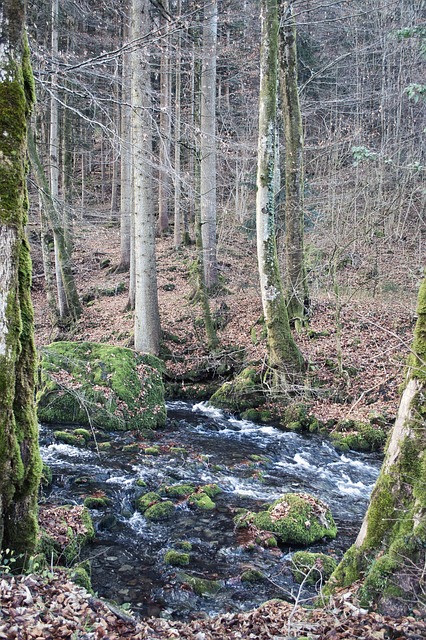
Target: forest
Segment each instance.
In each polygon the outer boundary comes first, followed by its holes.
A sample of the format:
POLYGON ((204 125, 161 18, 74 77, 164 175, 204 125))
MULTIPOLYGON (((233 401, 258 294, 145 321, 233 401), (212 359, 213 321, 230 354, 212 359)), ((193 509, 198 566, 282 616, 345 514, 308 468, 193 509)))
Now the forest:
POLYGON ((0 639, 115 638, 261 639, 426 638, 426 333, 425 100, 426 16, 424 0, 220 0, 3 0, 0 10, 0 518, 0 639))

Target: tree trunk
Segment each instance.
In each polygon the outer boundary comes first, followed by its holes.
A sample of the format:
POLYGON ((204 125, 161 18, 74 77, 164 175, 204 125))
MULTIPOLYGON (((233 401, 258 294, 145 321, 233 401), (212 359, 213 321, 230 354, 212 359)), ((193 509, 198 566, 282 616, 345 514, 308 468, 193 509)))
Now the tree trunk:
MULTIPOLYGON (((161 53, 160 68, 160 115, 159 132, 160 136, 159 143, 159 163, 158 224, 160 234, 166 231, 169 225, 170 178, 171 120, 171 81, 170 77, 171 67, 169 58, 170 54, 169 37, 167 30, 163 40, 163 48, 161 53)), ((163 4, 164 10, 168 13, 169 9, 168 4, 168 0, 164 0, 163 4)), ((162 17, 162 22, 167 24, 167 19, 162 17)))
POLYGON ((0 129, 4 133, 0 138, 0 254, 0 508, 0 550, 8 548, 18 553, 30 554, 34 551, 37 535, 37 500, 41 466, 38 444, 38 431, 34 400, 35 365, 36 357, 34 344, 33 313, 30 296, 31 276, 31 261, 25 233, 27 218, 27 197, 25 185, 27 118, 34 99, 34 87, 26 38, 24 34, 25 4, 23 0, 3 0, 0 19, 0 129))
MULTIPOLYGON (((123 53, 122 76, 122 94, 121 117, 121 134, 120 157, 121 184, 120 199, 120 240, 121 256, 119 270, 126 271, 130 269, 131 238, 132 185, 131 183, 132 173, 131 132, 131 64, 130 53, 123 53)), ((124 32, 127 34, 128 29, 124 32)))
MULTIPOLYGON (((152 173, 153 160, 152 153, 152 116, 150 70, 148 51, 140 48, 136 48, 132 53, 132 137, 133 159, 134 209, 134 248, 135 270, 135 349, 138 351, 159 354, 160 326, 157 291, 155 244, 155 218, 152 173)), ((151 29, 150 4, 148 0, 132 0, 132 38, 135 39, 149 33, 151 29)))
POLYGON ((281 100, 283 114, 285 137, 285 260, 287 310, 291 325, 302 322, 309 305, 304 254, 304 179, 302 118, 300 108, 298 90, 296 31, 292 2, 279 3, 280 30, 280 72, 281 100))
POLYGON ((291 333, 278 265, 275 231, 275 208, 274 175, 277 80, 278 27, 277 0, 262 0, 261 9, 262 34, 261 39, 260 71, 259 126, 256 210, 257 246, 261 293, 264 316, 266 326, 269 357, 269 364, 273 371, 276 384, 300 381, 300 375, 304 367, 303 359, 294 341, 291 333))
MULTIPOLYGON (((174 244, 175 248, 179 248, 182 244, 183 240, 183 222, 181 196, 182 191, 181 186, 181 79, 181 35, 179 30, 177 37, 176 52, 175 87, 175 119, 174 136, 175 140, 174 155, 174 244)), ((181 9, 181 2, 178 0, 177 9, 177 19, 180 19, 181 9)))
POLYGON ((417 311, 418 315, 411 355, 408 361, 407 378, 396 421, 389 440, 383 465, 371 497, 370 504, 355 544, 349 549, 330 580, 329 589, 340 585, 347 586, 360 579, 363 583, 359 593, 362 606, 375 607, 384 613, 404 615, 416 607, 425 612, 424 588, 426 555, 426 432, 425 427, 426 403, 426 276, 420 288, 417 311))
MULTIPOLYGON (((58 126, 59 122, 59 110, 57 98, 57 75, 53 72, 51 80, 50 123, 49 159, 50 187, 50 193, 56 207, 59 201, 59 130, 58 126)), ((66 322, 69 316, 69 310, 62 277, 60 261, 60 251, 58 245, 56 233, 54 229, 55 270, 56 276, 57 292, 59 315, 60 322, 66 322)), ((51 15, 51 52, 54 65, 56 68, 58 52, 58 26, 59 0, 52 0, 51 15)), ((65 226, 64 221, 62 226, 65 226)))
POLYGON ((29 156, 31 164, 42 201, 45 213, 48 218, 53 231, 55 242, 55 263, 59 269, 61 282, 68 312, 68 320, 77 321, 81 314, 81 306, 75 281, 71 261, 67 235, 56 207, 58 202, 53 199, 49 189, 49 184, 38 156, 33 133, 29 131, 27 143, 29 156))
POLYGON ((201 163, 200 194, 202 243, 203 247, 203 261, 205 286, 209 289, 217 284, 216 229, 216 64, 217 22, 218 18, 217 1, 213 1, 205 5, 204 12, 202 55, 200 125, 201 133, 200 147, 201 163))

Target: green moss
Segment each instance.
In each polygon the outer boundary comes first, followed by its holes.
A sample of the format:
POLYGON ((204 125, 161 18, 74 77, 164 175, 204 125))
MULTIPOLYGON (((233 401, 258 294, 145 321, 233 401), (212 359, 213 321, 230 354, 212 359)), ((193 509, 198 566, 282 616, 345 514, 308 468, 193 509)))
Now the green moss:
POLYGON ((175 546, 184 551, 189 552, 192 550, 192 546, 191 542, 187 541, 178 541, 175 546))
POLYGON ((147 484, 142 478, 138 478, 136 482, 136 485, 139 487, 146 487, 147 485, 147 484))
POLYGON ((256 569, 248 569, 242 573, 241 576, 241 581, 251 583, 262 582, 265 578, 264 574, 260 571, 256 569))
POLYGON ((85 589, 90 593, 93 593, 91 578, 89 573, 85 567, 81 566, 77 566, 72 569, 69 574, 72 581, 85 589))
POLYGON ((139 451, 139 445, 136 443, 131 443, 133 444, 128 444, 123 446, 122 449, 123 453, 134 453, 139 451))
POLYGON ((147 455, 153 456, 157 456, 160 454, 160 450, 159 446, 149 446, 151 447, 146 447, 143 451, 144 454, 147 455))
POLYGON ((263 393, 260 377, 254 368, 247 367, 231 382, 225 382, 211 397, 209 401, 213 406, 241 412, 254 407, 257 407, 265 402, 265 397, 263 393))
POLYGON ((170 449, 170 453, 174 455, 181 455, 183 456, 188 454, 187 450, 183 447, 171 447, 170 449))
POLYGON ((215 483, 211 483, 211 484, 204 485, 200 487, 200 491, 208 495, 209 498, 213 498, 222 493, 222 489, 216 484, 215 483))
POLYGON ((167 495, 172 498, 182 498, 186 497, 194 492, 194 487, 189 484, 184 484, 180 485, 165 486, 164 490, 167 495))
POLYGON ((154 521, 160 521, 168 519, 174 514, 175 510, 174 504, 170 501, 166 501, 162 502, 158 502, 150 507, 145 511, 144 516, 148 519, 154 521))
POLYGON ((74 446, 78 447, 84 445, 85 441, 83 437, 74 434, 67 431, 54 431, 54 437, 60 442, 74 446))
POLYGON ((91 432, 87 430, 82 428, 78 428, 73 431, 74 436, 82 437, 86 442, 92 439, 92 434, 91 432))
POLYGON ((311 544, 324 538, 335 538, 337 531, 333 518, 327 505, 307 494, 285 494, 274 502, 267 510, 257 513, 249 512, 239 515, 236 521, 237 526, 247 526, 251 524, 263 531, 270 532, 279 537, 280 541, 292 544, 305 545, 311 544))
POLYGON ((188 553, 178 551, 174 550, 170 550, 165 553, 164 560, 165 564, 176 566, 187 566, 190 562, 190 557, 188 553))
POLYGON ((149 492, 137 498, 136 505, 137 509, 143 513, 151 506, 161 501, 161 497, 158 493, 154 492, 149 492))
POLYGON ((104 497, 89 496, 84 499, 84 506, 89 509, 103 509, 108 506, 111 502, 110 498, 104 497))
POLYGON ((333 442, 336 447, 346 451, 350 449, 358 451, 379 451, 383 449, 386 439, 386 434, 384 430, 376 424, 366 423, 348 420, 338 422, 334 432, 330 435, 333 442))
POLYGON ((201 510, 211 510, 215 509, 216 505, 206 493, 202 492, 200 493, 193 493, 188 499, 188 504, 189 506, 197 508, 201 510))
POLYGON ((214 595, 220 590, 221 586, 219 581, 200 578, 185 573, 181 573, 179 577, 184 582, 188 584, 197 595, 202 596, 214 595))
POLYGON ((164 425, 166 417, 164 398, 164 390, 161 374, 163 368, 161 362, 153 356, 139 354, 129 349, 101 344, 85 342, 57 342, 43 349, 42 354, 40 374, 40 382, 37 396, 39 421, 87 425, 92 424, 102 430, 149 429, 164 425))
POLYGON ((383 596, 390 585, 392 587, 392 577, 399 564, 393 559, 386 555, 375 560, 369 570, 365 578, 362 586, 359 592, 360 604, 365 607, 371 607, 373 603, 383 596))
POLYGON ((40 480, 40 484, 43 486, 49 486, 52 482, 52 476, 53 478, 52 470, 44 461, 43 463, 42 470, 42 474, 40 480))
POLYGON ((315 585, 320 581, 323 585, 335 570, 337 566, 336 561, 331 557, 321 553, 314 553, 299 551, 294 554, 292 558, 292 572, 296 582, 301 583, 306 578, 306 583, 310 585, 315 585))

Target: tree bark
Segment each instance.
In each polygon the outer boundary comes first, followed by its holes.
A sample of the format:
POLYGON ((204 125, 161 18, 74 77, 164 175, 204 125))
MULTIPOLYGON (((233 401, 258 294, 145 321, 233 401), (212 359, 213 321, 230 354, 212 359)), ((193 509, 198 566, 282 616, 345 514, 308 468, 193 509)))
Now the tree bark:
POLYGON ((342 585, 347 586, 361 579, 362 585, 359 594, 362 606, 375 607, 384 613, 403 615, 418 607, 425 612, 424 591, 424 571, 426 559, 426 432, 425 427, 426 403, 426 276, 420 288, 417 310, 418 314, 411 354, 408 359, 407 378, 396 421, 387 446, 384 463, 372 494, 369 507, 355 543, 347 552, 330 580, 329 589, 342 585))
MULTIPOLYGON (((159 209, 158 218, 158 225, 160 234, 164 233, 168 228, 169 224, 170 178, 170 170, 171 164, 170 160, 171 138, 171 66, 169 58, 170 54, 169 36, 167 30, 163 40, 163 48, 161 53, 160 68, 160 115, 159 132, 160 136, 159 143, 159 182, 158 205, 159 209)), ((168 0, 164 0, 163 5, 165 11, 169 12, 168 0)), ((167 24, 167 19, 162 17, 162 22, 167 24)))
POLYGON ((216 229, 216 61, 217 27, 218 13, 216 0, 206 4, 204 10, 203 42, 202 48, 201 94, 200 117, 200 123, 201 135, 200 140, 201 172, 200 183, 201 231, 202 235, 204 278, 206 287, 209 289, 217 284, 216 229))
POLYGON ((298 92, 296 29, 292 2, 281 2, 279 6, 280 28, 279 34, 280 52, 280 74, 281 102, 283 114, 285 139, 285 270, 287 309, 291 325, 302 322, 307 312, 309 301, 304 254, 304 193, 303 128, 298 92))
MULTIPOLYGON (((152 173, 153 160, 152 153, 152 118, 150 68, 147 51, 137 47, 132 53, 132 138, 133 160, 134 210, 134 249, 135 271, 135 318, 134 327, 135 347, 137 351, 159 354, 160 325, 157 290, 155 243, 155 218, 152 173)), ((132 0, 132 39, 137 38, 149 33, 151 29, 150 5, 149 0, 132 0)))
MULTIPOLYGON (((121 134, 120 155, 121 186, 120 195, 120 242, 121 256, 119 270, 126 271, 130 269, 131 249, 131 232, 132 186, 131 182, 132 176, 131 129, 131 63, 130 54, 126 52, 123 55, 122 76, 121 134)), ((128 28, 125 32, 127 36, 128 28)))
POLYGON ((30 296, 31 276, 31 261, 24 229, 27 221, 26 168, 26 138, 27 120, 34 98, 34 86, 29 58, 29 51, 24 32, 25 4, 24 0, 3 0, 0 17, 0 129, 4 133, 0 138, 0 219, 0 281, 0 550, 9 548, 18 553, 30 554, 34 551, 37 535, 37 500, 41 466, 38 444, 38 429, 34 401, 35 366, 36 358, 34 343, 33 313, 30 296))
POLYGON ((259 124, 256 209, 257 247, 262 303, 267 334, 269 361, 277 385, 293 383, 299 380, 304 367, 303 359, 295 343, 291 333, 278 265, 275 231, 275 205, 274 176, 277 79, 278 25, 277 0, 262 0, 261 9, 261 21, 262 31, 261 40, 260 73, 259 124))

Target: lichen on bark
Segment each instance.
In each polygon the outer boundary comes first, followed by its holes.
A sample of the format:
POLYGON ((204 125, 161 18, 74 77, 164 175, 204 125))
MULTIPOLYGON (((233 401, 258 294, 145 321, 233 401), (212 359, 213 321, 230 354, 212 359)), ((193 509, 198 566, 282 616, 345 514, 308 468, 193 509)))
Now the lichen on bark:
MULTIPOLYGON (((24 31, 25 6, 23 0, 4 0, 0 26, 0 37, 3 45, 0 60, 0 187, 0 250, 2 257, 0 268, 0 548, 8 547, 18 554, 30 554, 35 547, 37 531, 37 499, 41 465, 38 447, 38 432, 34 401, 35 352, 33 334, 33 313, 30 295, 31 275, 31 262, 25 232, 28 205, 26 189, 26 143, 27 121, 34 98, 34 87, 29 60, 29 53, 24 31)), ((26 557, 17 555, 21 561, 26 557)))

